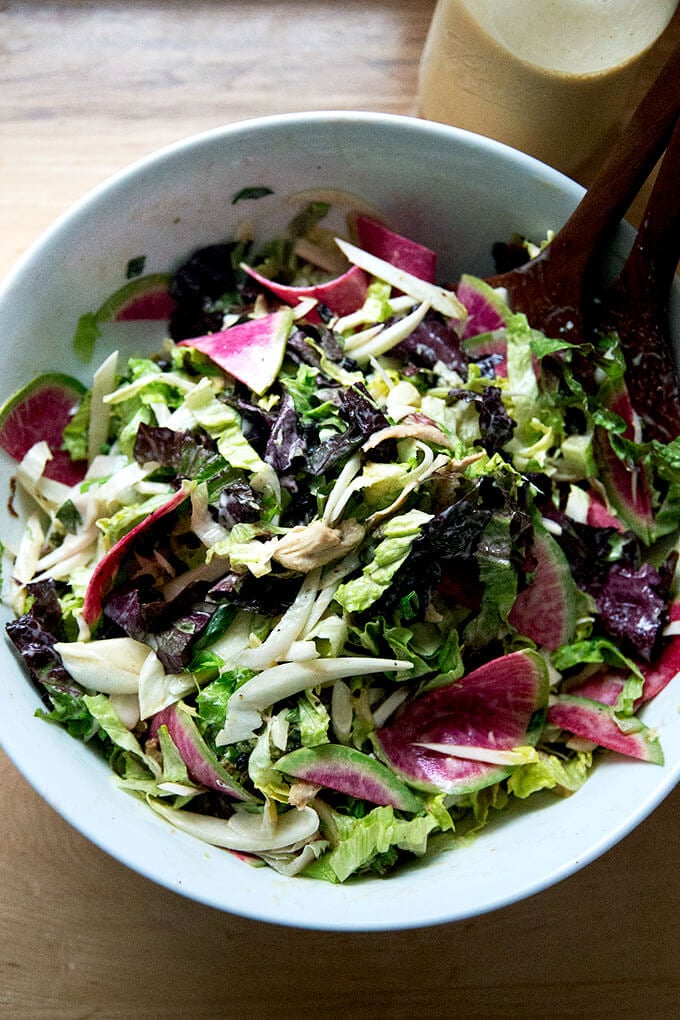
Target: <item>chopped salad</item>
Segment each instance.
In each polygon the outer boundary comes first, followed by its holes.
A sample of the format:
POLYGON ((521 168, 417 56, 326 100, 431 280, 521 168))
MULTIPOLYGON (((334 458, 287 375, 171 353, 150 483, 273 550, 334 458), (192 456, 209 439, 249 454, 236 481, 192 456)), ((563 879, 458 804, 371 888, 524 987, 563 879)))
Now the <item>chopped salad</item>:
MULTIPOLYGON (((680 440, 664 443, 642 428, 626 392, 624 360, 615 334, 596 336, 578 347, 538 332, 485 281, 466 274, 451 287, 439 284, 436 254, 369 215, 354 215, 347 237, 335 239, 323 225, 328 207, 315 201, 294 219, 286 236, 260 245, 247 235, 195 251, 170 275, 139 276, 79 323, 75 344, 95 346, 102 321, 167 318, 167 340, 154 358, 107 354, 87 387, 63 376, 41 376, 4 407, 0 442, 17 460, 16 483, 33 504, 6 572, 5 595, 16 615, 6 630, 44 699, 39 713, 104 754, 119 784, 184 833, 290 874, 339 882, 361 874, 382 875, 414 858, 452 847, 512 803, 544 792, 574 794, 604 751, 662 764, 662 745, 638 713, 680 670, 680 604, 675 602, 676 538, 680 517, 680 440), (24 436, 30 401, 48 404, 42 434, 24 436)), ((537 249, 515 240, 498 251, 525 260, 537 249)))

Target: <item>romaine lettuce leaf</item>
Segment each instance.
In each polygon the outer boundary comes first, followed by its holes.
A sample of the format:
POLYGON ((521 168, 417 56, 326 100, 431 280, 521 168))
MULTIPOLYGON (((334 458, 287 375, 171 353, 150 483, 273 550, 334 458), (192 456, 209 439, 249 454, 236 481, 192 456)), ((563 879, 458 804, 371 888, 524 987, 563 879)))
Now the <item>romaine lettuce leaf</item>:
POLYGON ((349 612, 363 612, 377 601, 389 585, 395 573, 407 558, 413 543, 420 533, 423 526, 432 519, 432 515, 415 509, 391 518, 381 528, 382 537, 375 549, 371 560, 363 569, 361 576, 340 585, 335 596, 336 601, 349 612))
POLYGON ((577 791, 585 781, 592 764, 592 752, 578 752, 572 759, 561 758, 554 754, 539 752, 539 761, 521 766, 514 770, 507 780, 508 791, 521 800, 540 790, 557 790, 564 793, 572 793, 577 791))
POLYGON ((339 840, 336 846, 306 868, 303 873, 307 877, 321 878, 333 882, 343 882, 351 876, 374 866, 380 868, 380 858, 384 855, 395 857, 398 850, 421 857, 426 851, 428 837, 439 826, 434 814, 423 814, 409 820, 398 818, 392 807, 376 807, 361 819, 333 814, 339 840))
POLYGON ((115 746, 123 753, 123 761, 130 755, 139 762, 143 764, 153 778, 158 778, 161 773, 161 769, 156 759, 146 753, 133 733, 125 727, 109 698, 102 694, 96 695, 85 695, 83 700, 88 709, 115 746))

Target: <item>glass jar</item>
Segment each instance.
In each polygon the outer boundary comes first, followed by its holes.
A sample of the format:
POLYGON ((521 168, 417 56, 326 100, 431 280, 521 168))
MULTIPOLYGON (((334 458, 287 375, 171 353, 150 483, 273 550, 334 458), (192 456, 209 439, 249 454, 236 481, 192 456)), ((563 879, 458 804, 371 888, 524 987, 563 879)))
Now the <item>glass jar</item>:
POLYGON ((678 6, 678 0, 438 0, 420 65, 419 115, 484 134, 521 149, 587 184, 603 155, 631 113, 650 78, 658 42, 678 6))

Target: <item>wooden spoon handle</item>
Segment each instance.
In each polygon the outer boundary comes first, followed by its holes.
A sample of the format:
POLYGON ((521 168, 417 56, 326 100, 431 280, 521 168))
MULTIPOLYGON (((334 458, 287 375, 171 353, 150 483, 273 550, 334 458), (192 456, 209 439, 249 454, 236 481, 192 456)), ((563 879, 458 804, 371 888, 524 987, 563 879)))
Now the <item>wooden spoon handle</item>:
POLYGON ((680 124, 679 120, 662 162, 635 241, 621 272, 595 307, 600 318, 600 330, 616 330, 629 368, 626 374, 626 381, 633 406, 644 422, 648 436, 667 442, 680 434, 680 380, 674 355, 668 311, 671 288, 680 255, 680 124))
POLYGON ((666 145, 680 113, 680 45, 673 52, 642 100, 577 208, 550 245, 552 267, 557 262, 569 265, 571 273, 578 265, 584 275, 593 256, 623 217, 631 202, 650 173, 666 145))
POLYGON ((641 223, 629 257, 620 275, 621 282, 625 285, 626 280, 634 278, 645 284, 647 302, 654 301, 660 310, 665 309, 680 257, 680 121, 678 121, 659 169, 655 183, 642 217, 641 223))

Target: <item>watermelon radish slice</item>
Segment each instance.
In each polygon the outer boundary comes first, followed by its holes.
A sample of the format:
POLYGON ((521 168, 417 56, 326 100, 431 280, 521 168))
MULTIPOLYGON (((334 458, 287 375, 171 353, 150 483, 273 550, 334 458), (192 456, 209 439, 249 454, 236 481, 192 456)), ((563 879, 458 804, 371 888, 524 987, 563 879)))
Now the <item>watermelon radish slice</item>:
POLYGON ((80 317, 73 341, 74 348, 81 358, 89 359, 92 355, 96 341, 101 335, 100 324, 112 322, 153 321, 168 322, 177 304, 169 293, 171 275, 158 273, 140 277, 127 283, 107 299, 97 311, 85 314, 80 317))
POLYGON ((203 336, 180 341, 178 346, 190 346, 202 352, 229 374, 242 382, 260 396, 275 382, 283 361, 287 340, 293 321, 293 312, 287 308, 276 312, 235 325, 228 329, 203 336))
POLYGON ((165 725, 171 738, 184 762, 190 777, 194 782, 228 795, 240 801, 251 801, 256 799, 235 780, 218 761, 205 742, 190 715, 179 705, 171 705, 155 715, 151 720, 149 733, 152 737, 156 736, 161 726, 165 725))
MULTIPOLYGON (((340 276, 321 284, 302 286, 293 286, 281 284, 267 278, 243 263, 241 268, 260 284, 288 305, 294 306, 304 299, 312 298, 329 309, 334 315, 343 316, 354 311, 363 304, 368 287, 368 277, 362 269, 353 266, 340 276)), ((319 320, 313 308, 306 316, 309 321, 319 320)))
POLYGON ((469 793, 495 783, 509 775, 515 767, 450 756, 420 745, 425 744, 454 744, 458 756, 462 745, 494 751, 511 751, 518 747, 535 746, 541 733, 549 690, 547 668, 543 659, 532 650, 522 650, 501 657, 483 665, 458 681, 430 691, 403 708, 394 722, 378 730, 375 737, 381 756, 400 778, 417 789, 457 794, 469 793))
MULTIPOLYGON (((669 640, 654 663, 641 665, 641 669, 645 677, 645 681, 641 701, 648 702, 658 695, 680 672, 680 635, 673 635, 669 640)), ((669 619, 674 622, 680 620, 680 601, 674 601, 669 607, 669 619)))
MULTIPOLYGON (((651 663, 637 663, 644 677, 644 685, 641 697, 636 703, 635 707, 651 701, 680 674, 680 635, 674 635, 668 641, 655 661, 651 663)), ((581 697, 585 697, 610 706, 615 705, 624 686, 627 674, 624 670, 612 668, 604 668, 592 676, 570 687, 569 693, 581 697)), ((669 613, 671 620, 680 619, 680 603, 676 602, 671 604, 669 613)))
POLYGON ((71 486, 77 484, 83 479, 87 466, 87 460, 73 461, 68 452, 62 449, 64 428, 71 419, 86 389, 76 378, 58 373, 47 373, 39 376, 10 397, 0 410, 0 446, 16 460, 20 462, 27 452, 36 442, 46 441, 54 457, 46 465, 45 476, 71 486))
POLYGON ((554 650, 572 639, 577 621, 577 591, 566 556, 556 541, 543 526, 535 522, 533 549, 537 562, 534 580, 519 593, 507 619, 517 631, 538 645, 554 650))
POLYGON ((434 283, 436 279, 437 256, 434 251, 412 240, 390 230, 378 221, 364 215, 357 215, 355 223, 359 246, 373 255, 427 282, 434 283))
POLYGON ((624 526, 618 518, 611 514, 601 499, 593 493, 589 492, 589 503, 587 511, 586 522, 589 526, 604 528, 610 527, 615 529, 620 532, 624 531, 624 526))
POLYGON ((548 710, 547 717, 548 722, 576 736, 629 757, 633 757, 650 763, 663 764, 663 753, 657 738, 639 719, 632 717, 629 722, 636 727, 629 732, 624 732, 618 725, 611 707, 584 697, 564 694, 555 697, 548 710))
POLYGON ((600 670, 586 679, 569 686, 568 690, 571 695, 592 700, 611 707, 615 706, 625 684, 628 673, 623 670, 611 667, 600 670))
MULTIPOLYGON (((496 291, 482 279, 464 273, 461 277, 456 290, 457 296, 468 311, 468 317, 465 321, 462 336, 462 340, 482 334, 492 333, 506 325, 508 308, 506 304, 496 291)), ((498 352, 489 350, 485 354, 498 352)))
MULTIPOLYGON (((652 541, 654 530, 654 520, 649 489, 644 469, 638 464, 629 469, 616 454, 613 449, 606 428, 596 427, 594 448, 603 484, 610 502, 623 523, 647 544, 652 541)), ((634 438, 633 411, 627 389, 622 383, 620 388, 606 400, 606 406, 629 424, 624 434, 626 438, 634 438)))
POLYGON ((94 314, 96 323, 118 321, 167 321, 173 313, 176 303, 169 293, 170 275, 158 273, 139 277, 127 283, 108 298, 94 314))
POLYGON ((188 497, 184 491, 178 490, 161 506, 115 543, 108 552, 97 564, 88 584, 84 600, 83 617, 86 623, 91 626, 101 617, 103 601, 111 589, 123 559, 142 535, 146 532, 158 521, 173 511, 188 497))
POLYGON ((288 775, 380 805, 415 813, 423 808, 419 798, 384 765, 371 757, 350 747, 328 743, 310 748, 300 748, 284 756, 276 762, 275 767, 288 775))

